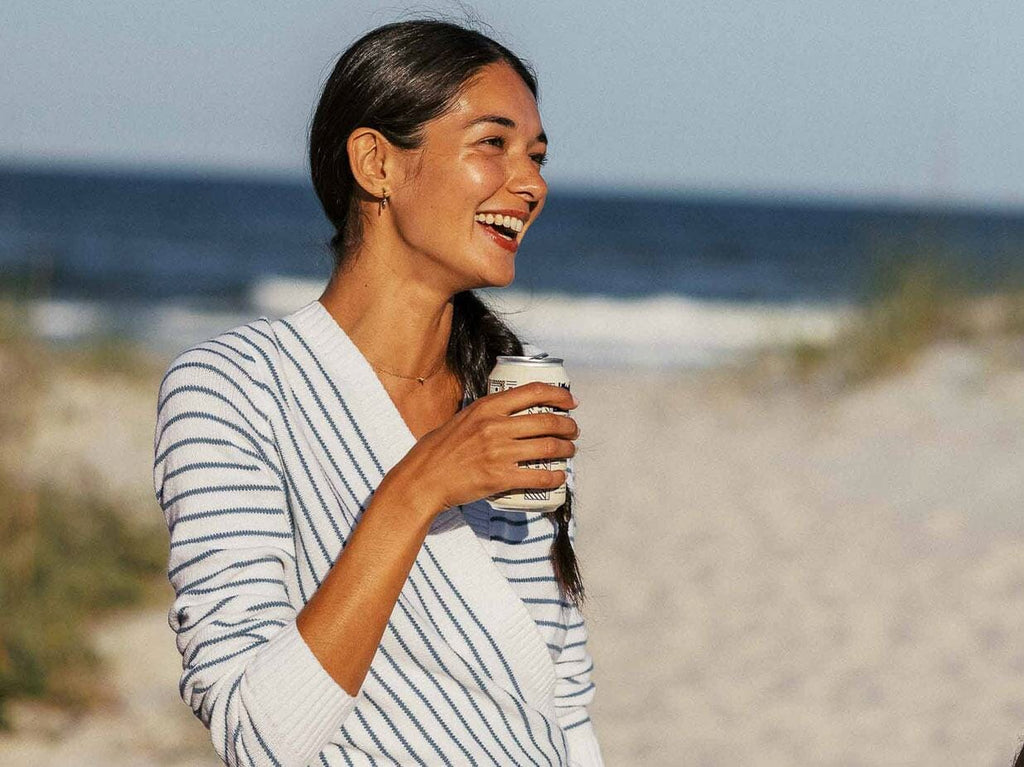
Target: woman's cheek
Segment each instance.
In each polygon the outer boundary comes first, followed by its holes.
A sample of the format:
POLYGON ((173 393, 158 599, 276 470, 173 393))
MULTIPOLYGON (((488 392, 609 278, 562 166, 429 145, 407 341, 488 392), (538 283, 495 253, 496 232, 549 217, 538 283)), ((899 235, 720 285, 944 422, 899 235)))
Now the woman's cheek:
POLYGON ((467 180, 471 183, 488 192, 488 196, 501 186, 505 177, 505 165, 504 158, 499 156, 492 157, 482 157, 467 165, 467 180))

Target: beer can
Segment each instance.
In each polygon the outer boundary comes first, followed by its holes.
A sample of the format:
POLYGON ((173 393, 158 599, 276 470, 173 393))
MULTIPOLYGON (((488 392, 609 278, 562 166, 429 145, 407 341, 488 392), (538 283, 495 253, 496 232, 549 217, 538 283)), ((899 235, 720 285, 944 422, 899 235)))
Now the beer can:
MULTIPOLYGON (((521 356, 498 356, 495 367, 488 376, 487 394, 495 393, 537 381, 571 389, 570 383, 562 359, 538 355, 533 357, 521 356)), ((553 512, 566 501, 566 484, 553 489, 518 489, 492 496, 486 500, 496 509, 553 512)), ((543 460, 522 462, 523 467, 565 471, 567 467, 565 458, 547 461, 543 460)), ((513 415, 554 412, 564 414, 568 412, 548 406, 536 406, 513 415)))

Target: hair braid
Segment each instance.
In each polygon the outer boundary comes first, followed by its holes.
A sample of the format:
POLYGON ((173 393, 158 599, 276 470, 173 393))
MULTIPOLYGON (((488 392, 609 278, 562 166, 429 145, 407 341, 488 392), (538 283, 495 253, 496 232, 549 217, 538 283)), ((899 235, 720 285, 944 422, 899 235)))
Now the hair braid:
MULTIPOLYGON (((486 384, 488 375, 493 368, 499 355, 523 355, 523 346, 516 334, 471 291, 464 291, 453 296, 453 318, 447 353, 447 365, 458 377, 466 391, 475 399, 487 394, 486 384)), ((562 592, 577 608, 581 606, 585 595, 578 563, 570 536, 570 521, 572 517, 572 492, 567 489, 566 500, 553 514, 556 525, 556 533, 550 552, 555 576, 562 592)))

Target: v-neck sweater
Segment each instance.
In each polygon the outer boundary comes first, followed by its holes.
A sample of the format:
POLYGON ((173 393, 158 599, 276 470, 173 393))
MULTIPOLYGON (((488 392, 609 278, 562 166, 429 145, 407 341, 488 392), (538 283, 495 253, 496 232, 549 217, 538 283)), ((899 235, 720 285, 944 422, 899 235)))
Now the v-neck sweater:
POLYGON ((155 437, 154 487, 170 532, 169 578, 176 595, 168 617, 184 662, 179 694, 209 729, 218 754, 229 765, 499 764, 601 767, 601 754, 587 709, 595 693, 584 618, 560 594, 548 555, 555 530, 550 514, 496 510, 483 500, 444 511, 434 520, 399 597, 361 689, 352 697, 327 674, 296 629, 295 619, 339 555, 382 478, 416 441, 368 362, 322 304, 316 301, 279 320, 261 318, 186 350, 172 362, 160 386, 155 437))

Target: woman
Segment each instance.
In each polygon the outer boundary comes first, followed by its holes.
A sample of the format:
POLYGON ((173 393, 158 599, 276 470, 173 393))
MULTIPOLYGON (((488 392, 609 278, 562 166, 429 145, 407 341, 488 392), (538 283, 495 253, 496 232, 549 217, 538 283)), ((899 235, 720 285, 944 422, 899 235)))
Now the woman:
POLYGON ((485 377, 498 354, 523 353, 519 340, 469 290, 512 282, 517 244, 542 209, 547 189, 540 173, 546 149, 532 74, 513 53, 479 33, 441 22, 416 20, 372 30, 343 54, 325 86, 311 129, 310 158, 314 187, 337 232, 332 241, 337 266, 321 298, 281 320, 259 319, 189 350, 174 360, 160 388, 154 486, 171 532, 169 576, 177 594, 169 618, 185 663, 179 692, 211 732, 215 747, 227 764, 602 764, 587 710, 594 690, 579 604, 583 593, 571 542, 570 502, 553 514, 495 511, 480 499, 512 488, 558 486, 566 472, 521 468, 520 461, 573 456, 578 427, 568 414, 510 415, 537 405, 569 411, 576 405, 568 391, 539 383, 484 397, 485 377))

